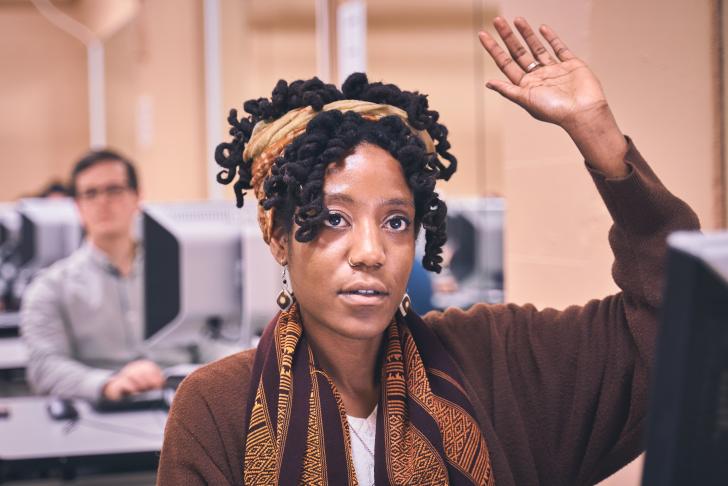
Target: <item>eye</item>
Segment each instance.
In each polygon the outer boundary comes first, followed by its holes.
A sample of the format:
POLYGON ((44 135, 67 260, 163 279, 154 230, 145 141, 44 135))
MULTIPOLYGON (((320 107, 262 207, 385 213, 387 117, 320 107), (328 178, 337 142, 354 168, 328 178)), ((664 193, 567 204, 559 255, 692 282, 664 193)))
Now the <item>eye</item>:
POLYGON ((327 226, 336 228, 337 227, 341 227, 345 226, 345 221, 343 217, 340 213, 333 212, 329 212, 324 224, 327 226))
POLYGON ((409 226, 410 222, 406 217, 397 215, 399 216, 394 216, 388 219, 385 223, 388 229, 398 232, 405 231, 409 226))

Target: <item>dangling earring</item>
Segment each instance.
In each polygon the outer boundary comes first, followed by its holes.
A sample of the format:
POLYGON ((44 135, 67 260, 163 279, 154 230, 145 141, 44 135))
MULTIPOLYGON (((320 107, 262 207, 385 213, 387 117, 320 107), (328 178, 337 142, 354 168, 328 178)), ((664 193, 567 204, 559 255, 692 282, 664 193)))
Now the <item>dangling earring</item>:
POLYGON ((408 294, 406 293, 405 293, 401 302, 398 307, 398 309, 402 317, 405 317, 408 312, 410 311, 411 307, 411 300, 408 294))
POLYGON ((293 292, 289 282, 289 279, 287 265, 283 265, 282 278, 282 288, 281 292, 277 296, 276 302, 282 311, 287 311, 291 306, 293 302, 293 292))

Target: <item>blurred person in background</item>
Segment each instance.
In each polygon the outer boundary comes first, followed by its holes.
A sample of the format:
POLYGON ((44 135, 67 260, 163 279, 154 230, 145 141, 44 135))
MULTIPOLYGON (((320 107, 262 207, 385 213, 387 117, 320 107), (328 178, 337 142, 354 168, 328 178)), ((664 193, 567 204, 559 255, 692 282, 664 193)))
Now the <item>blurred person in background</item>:
POLYGON ((58 181, 52 181, 40 192, 38 197, 45 198, 64 198, 70 196, 68 188, 62 183, 58 181))
POLYGON ((95 400, 102 398, 115 400, 127 395, 162 387, 165 382, 161 366, 190 362, 190 350, 181 348, 158 350, 151 357, 143 347, 143 253, 134 233, 134 224, 139 208, 140 195, 136 169, 128 159, 111 150, 90 151, 77 162, 71 173, 70 190, 75 200, 85 232, 85 240, 81 247, 67 258, 55 263, 36 278, 24 295, 21 311, 21 333, 30 351, 27 377, 33 389, 38 393, 95 400))

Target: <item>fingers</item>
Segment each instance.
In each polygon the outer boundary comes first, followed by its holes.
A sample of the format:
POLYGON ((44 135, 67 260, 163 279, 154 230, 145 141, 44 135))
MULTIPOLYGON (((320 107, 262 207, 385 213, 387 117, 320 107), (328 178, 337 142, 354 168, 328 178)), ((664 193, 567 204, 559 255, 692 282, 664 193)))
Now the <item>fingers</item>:
POLYGON ((524 70, 515 63, 509 54, 507 54, 487 32, 479 32, 479 38, 481 43, 488 53, 493 59, 498 67, 512 83, 518 83, 525 74, 524 70))
MULTIPOLYGON (((529 49, 525 48, 515 34, 506 20, 501 17, 496 17, 492 23, 508 50, 507 54, 487 32, 480 32, 479 37, 482 44, 494 60, 503 73, 514 83, 519 83, 523 75, 527 73, 535 60, 544 65, 551 65, 557 62, 544 46, 526 20, 521 17, 515 18, 513 23, 525 41, 529 49)), ((542 25, 539 30, 541 34, 547 41, 560 61, 567 61, 576 57, 550 27, 542 25)))
POLYGON ((557 57, 562 61, 567 61, 576 57, 561 40, 551 28, 546 25, 541 25, 540 31, 543 36, 549 43, 557 57))
POLYGON ((148 373, 140 372, 125 375, 125 378, 129 380, 133 384, 135 388, 134 392, 144 391, 162 387, 163 381, 159 381, 155 376, 148 373))
POLYGON ((110 400, 120 400, 123 396, 132 394, 137 392, 137 388, 127 377, 121 376, 116 376, 111 378, 104 387, 103 392, 104 397, 110 400))
POLYGON ((165 379, 162 371, 156 363, 148 360, 138 360, 128 364, 106 383, 102 392, 106 398, 112 400, 118 400, 127 395, 138 393, 149 390, 161 388, 164 384, 165 379))
POLYGON ((493 22, 494 27, 505 44, 511 56, 525 72, 528 66, 532 64, 534 60, 534 58, 531 54, 522 44, 506 21, 501 17, 496 17, 493 22))
POLYGON ((130 381, 135 387, 135 392, 148 390, 162 387, 164 383, 164 376, 160 368, 154 362, 146 360, 139 360, 128 364, 120 371, 119 375, 124 377, 130 381))
POLYGON ((534 57, 542 64, 547 65, 556 63, 555 59, 554 59, 536 35, 531 27, 525 19, 521 17, 514 18, 514 24, 525 41, 534 57))

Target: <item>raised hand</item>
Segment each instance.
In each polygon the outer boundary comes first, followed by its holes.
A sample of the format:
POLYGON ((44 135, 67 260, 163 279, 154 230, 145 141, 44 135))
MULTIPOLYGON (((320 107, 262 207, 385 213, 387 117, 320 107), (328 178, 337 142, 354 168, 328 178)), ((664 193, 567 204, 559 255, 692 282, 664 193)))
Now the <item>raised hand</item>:
POLYGON ((599 82, 588 67, 569 50, 552 29, 543 25, 540 31, 555 53, 556 59, 546 49, 528 23, 523 18, 515 18, 514 24, 525 40, 530 50, 524 47, 506 21, 498 16, 494 22, 497 32, 503 40, 510 54, 506 53, 488 33, 482 31, 479 35, 482 44, 502 71, 510 81, 492 80, 488 82, 488 86, 521 106, 537 119, 566 127, 578 121, 582 117, 603 109, 606 105, 606 100, 599 82))
POLYGON ((479 37, 483 46, 510 82, 502 80, 489 80, 487 86, 526 109, 534 118, 561 126, 571 136, 586 159, 596 167, 611 176, 626 175, 627 169, 622 160, 627 149, 625 141, 610 110, 600 83, 586 64, 574 55, 552 29, 544 25, 540 27, 540 32, 553 51, 553 56, 544 46, 526 20, 522 18, 516 18, 513 23, 525 41, 528 49, 521 42, 506 21, 498 16, 494 21, 495 28, 507 48, 506 53, 487 32, 480 32, 479 37))

